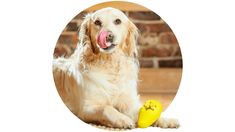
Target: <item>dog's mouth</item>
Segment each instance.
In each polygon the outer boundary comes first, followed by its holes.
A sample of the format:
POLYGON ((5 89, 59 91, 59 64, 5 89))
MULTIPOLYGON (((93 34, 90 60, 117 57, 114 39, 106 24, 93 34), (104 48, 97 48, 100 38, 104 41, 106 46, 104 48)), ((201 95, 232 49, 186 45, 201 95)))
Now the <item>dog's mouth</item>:
POLYGON ((112 43, 109 44, 111 45, 105 48, 102 48, 102 49, 107 51, 113 49, 116 45, 112 43))
POLYGON ((96 39, 97 41, 98 46, 103 50, 105 51, 109 51, 113 49, 113 48, 117 45, 113 43, 114 41, 114 37, 112 33, 104 30, 101 30, 98 35, 96 39))

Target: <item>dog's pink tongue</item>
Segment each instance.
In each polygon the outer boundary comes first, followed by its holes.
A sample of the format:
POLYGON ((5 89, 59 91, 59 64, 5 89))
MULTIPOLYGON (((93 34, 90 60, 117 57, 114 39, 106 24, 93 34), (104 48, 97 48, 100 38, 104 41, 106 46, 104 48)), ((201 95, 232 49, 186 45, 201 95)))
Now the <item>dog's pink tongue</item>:
POLYGON ((110 42, 106 42, 106 38, 109 33, 106 31, 102 30, 99 34, 97 38, 98 45, 102 48, 106 48, 112 44, 110 42))

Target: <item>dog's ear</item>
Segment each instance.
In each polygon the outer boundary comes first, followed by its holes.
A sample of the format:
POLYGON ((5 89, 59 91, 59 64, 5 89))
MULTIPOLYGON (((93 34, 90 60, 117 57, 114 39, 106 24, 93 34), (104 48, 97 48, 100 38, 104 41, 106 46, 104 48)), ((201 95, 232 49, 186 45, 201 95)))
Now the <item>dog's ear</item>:
POLYGON ((90 41, 89 34, 90 34, 89 31, 89 27, 91 19, 91 14, 87 14, 84 18, 84 19, 80 26, 79 37, 79 42, 80 44, 84 44, 88 41, 89 42, 90 41))
POLYGON ((80 27, 79 36, 79 44, 81 44, 85 46, 90 46, 90 47, 95 54, 99 52, 97 51, 99 51, 97 46, 94 45, 96 44, 92 44, 91 37, 91 18, 92 14, 87 14, 84 19, 80 27))
POLYGON ((126 46, 125 50, 128 56, 135 57, 136 59, 138 55, 137 48, 137 39, 139 35, 139 32, 137 27, 130 21, 128 23, 128 31, 126 39, 126 46))

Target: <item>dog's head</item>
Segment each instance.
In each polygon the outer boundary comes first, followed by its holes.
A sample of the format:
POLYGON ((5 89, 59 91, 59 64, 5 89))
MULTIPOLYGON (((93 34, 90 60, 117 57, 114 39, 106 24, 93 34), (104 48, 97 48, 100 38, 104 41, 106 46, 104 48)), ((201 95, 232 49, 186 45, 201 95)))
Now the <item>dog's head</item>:
POLYGON ((79 36, 80 42, 84 44, 89 44, 92 49, 93 53, 98 54, 99 52, 110 53, 114 52, 115 50, 120 49, 125 53, 130 56, 137 56, 136 41, 138 34, 138 30, 134 24, 130 21, 124 13, 117 9, 108 7, 109 8, 104 8, 86 16, 81 25, 79 36))

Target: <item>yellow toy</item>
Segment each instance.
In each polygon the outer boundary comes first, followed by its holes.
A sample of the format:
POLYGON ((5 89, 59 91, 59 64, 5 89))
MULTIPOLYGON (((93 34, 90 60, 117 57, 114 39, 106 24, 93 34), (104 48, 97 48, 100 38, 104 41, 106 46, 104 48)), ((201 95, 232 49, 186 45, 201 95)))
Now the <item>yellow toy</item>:
POLYGON ((140 128, 145 128, 153 124, 154 122, 158 120, 162 111, 162 105, 159 101, 155 100, 147 100, 144 104, 140 109, 139 113, 138 126, 140 128))

